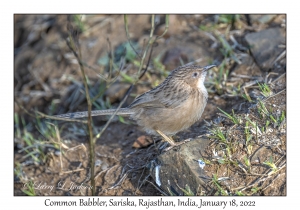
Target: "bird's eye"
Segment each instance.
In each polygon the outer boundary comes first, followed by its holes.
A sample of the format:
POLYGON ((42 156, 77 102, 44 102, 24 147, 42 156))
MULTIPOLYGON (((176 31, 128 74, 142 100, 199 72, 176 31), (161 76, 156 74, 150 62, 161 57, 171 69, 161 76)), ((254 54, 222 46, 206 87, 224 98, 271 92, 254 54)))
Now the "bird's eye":
POLYGON ((198 77, 198 72, 194 72, 192 75, 193 79, 194 78, 198 77))

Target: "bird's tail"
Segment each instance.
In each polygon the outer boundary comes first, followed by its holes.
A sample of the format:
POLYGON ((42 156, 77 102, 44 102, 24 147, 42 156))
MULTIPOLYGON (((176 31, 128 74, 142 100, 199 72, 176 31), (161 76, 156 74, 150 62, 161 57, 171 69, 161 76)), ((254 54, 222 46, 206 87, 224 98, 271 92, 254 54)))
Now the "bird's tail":
MULTIPOLYGON (((88 117, 88 112, 86 111, 82 112, 69 113, 60 115, 56 115, 53 117, 64 118, 71 118, 69 119, 76 118, 81 118, 88 117)), ((109 109, 105 110, 97 110, 91 111, 91 116, 108 115, 113 115, 116 111, 116 109, 109 109)), ((121 108, 117 111, 116 115, 129 115, 133 114, 133 111, 127 108, 121 108)))

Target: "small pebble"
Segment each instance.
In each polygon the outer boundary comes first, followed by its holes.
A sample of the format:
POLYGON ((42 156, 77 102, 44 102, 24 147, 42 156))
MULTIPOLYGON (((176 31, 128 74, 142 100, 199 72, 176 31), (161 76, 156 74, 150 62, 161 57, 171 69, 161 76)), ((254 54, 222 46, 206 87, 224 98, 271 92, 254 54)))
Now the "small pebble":
POLYGON ((58 150, 57 150, 53 153, 57 156, 60 156, 61 154, 62 153, 58 150))
POLYGON ((214 96, 215 101, 216 100, 219 100, 221 98, 218 96, 214 96))
POLYGON ((97 167, 101 165, 102 163, 103 162, 99 159, 98 158, 95 162, 95 166, 97 167))

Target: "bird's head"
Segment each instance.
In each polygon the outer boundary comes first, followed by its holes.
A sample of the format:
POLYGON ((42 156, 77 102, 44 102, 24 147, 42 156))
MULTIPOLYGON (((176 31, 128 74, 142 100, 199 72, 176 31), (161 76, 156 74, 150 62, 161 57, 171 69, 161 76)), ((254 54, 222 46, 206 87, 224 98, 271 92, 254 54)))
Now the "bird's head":
POLYGON ((194 65, 189 65, 191 66, 183 66, 179 67, 176 69, 171 73, 173 78, 175 79, 182 80, 187 84, 193 88, 197 88, 200 89, 204 87, 204 81, 208 70, 214 67, 215 67, 215 65, 211 65, 203 67, 198 66, 194 65))

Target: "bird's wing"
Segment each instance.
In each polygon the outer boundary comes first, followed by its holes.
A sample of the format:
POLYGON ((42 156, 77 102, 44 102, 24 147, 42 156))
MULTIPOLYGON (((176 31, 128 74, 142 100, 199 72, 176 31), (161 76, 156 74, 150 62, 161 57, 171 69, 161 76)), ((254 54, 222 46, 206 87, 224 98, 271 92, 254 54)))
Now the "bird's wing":
POLYGON ((180 94, 180 98, 175 92, 169 94, 163 91, 159 91, 159 89, 153 89, 137 97, 132 103, 129 107, 132 108, 139 106, 153 108, 174 108, 180 105, 185 101, 188 99, 188 94, 180 94))

